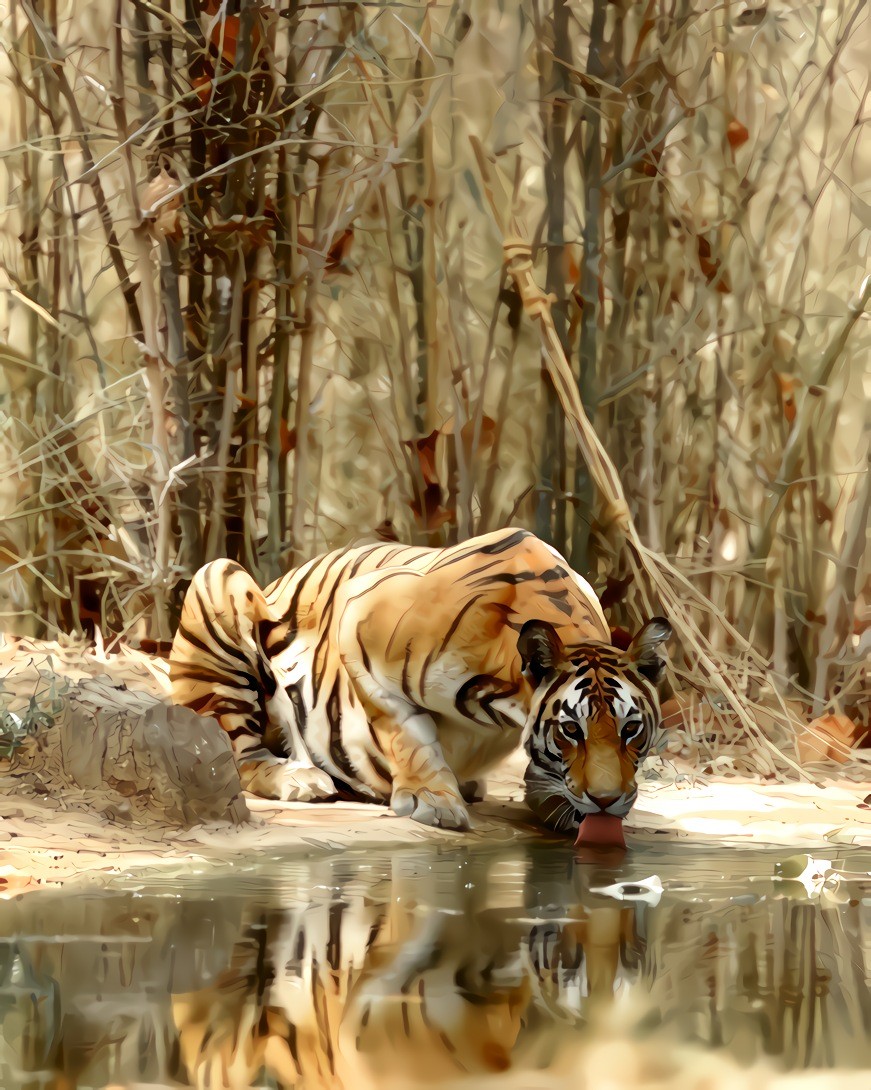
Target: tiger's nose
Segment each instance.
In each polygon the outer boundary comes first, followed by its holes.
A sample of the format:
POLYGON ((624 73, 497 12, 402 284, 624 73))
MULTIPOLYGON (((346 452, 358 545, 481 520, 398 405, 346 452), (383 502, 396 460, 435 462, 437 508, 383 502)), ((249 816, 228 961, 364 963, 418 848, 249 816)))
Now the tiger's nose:
POLYGON ((601 798, 588 793, 587 796, 590 801, 600 808, 600 810, 604 811, 611 805, 619 800, 621 796, 617 795, 601 798))

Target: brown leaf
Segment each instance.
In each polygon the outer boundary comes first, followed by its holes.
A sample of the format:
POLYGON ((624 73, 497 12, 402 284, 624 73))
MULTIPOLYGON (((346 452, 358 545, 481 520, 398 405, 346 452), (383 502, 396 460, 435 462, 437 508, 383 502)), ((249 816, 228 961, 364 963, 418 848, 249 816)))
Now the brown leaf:
POLYGON ((435 448, 440 433, 438 429, 434 429, 428 436, 415 440, 405 441, 405 445, 416 449, 424 482, 429 485, 438 483, 438 479, 435 460, 435 448))
MULTIPOLYGON (((483 451, 492 446, 496 432, 496 422, 488 416, 484 415, 481 419, 478 432, 478 438, 477 451, 483 451)), ((470 458, 473 452, 472 446, 475 429, 475 421, 469 420, 461 427, 461 437, 466 458, 470 458)))
POLYGON ((223 19, 217 21, 211 30, 209 41, 215 51, 219 51, 222 58, 230 64, 234 62, 236 56, 240 23, 240 17, 236 15, 226 15, 223 19))
POLYGON ((606 584, 604 589, 599 596, 601 605, 603 609, 607 609, 616 603, 625 600, 625 592, 632 582, 631 575, 621 579, 608 575, 606 578, 606 584))
POLYGON ((424 490, 421 503, 419 498, 415 497, 410 504, 412 510, 424 528, 428 530, 436 530, 453 519, 455 512, 445 508, 441 504, 442 496, 440 485, 435 484, 426 486, 424 490))
POLYGON ((332 244, 326 256, 325 270, 329 272, 334 271, 346 273, 351 271, 346 264, 346 260, 349 255, 354 236, 353 230, 347 227, 332 244))
POLYGON ((849 759, 849 750, 857 747, 866 732, 862 725, 856 723, 846 715, 830 713, 812 721, 808 729, 799 733, 796 744, 799 761, 803 764, 827 760, 844 763, 849 759))
POLYGON ((795 390, 795 376, 774 370, 774 376, 777 382, 782 412, 786 420, 791 423, 795 420, 796 413, 795 390))
POLYGON ((178 181, 164 170, 162 170, 143 187, 140 196, 143 217, 152 223, 154 232, 160 236, 177 238, 181 236, 181 223, 179 213, 181 205, 181 194, 177 193, 178 181), (154 206, 161 200, 165 201, 154 211, 154 206))
POLYGON ((620 626, 612 626, 610 630, 610 637, 612 645, 624 651, 628 650, 633 637, 631 633, 626 629, 620 626))
POLYGON ((208 105, 212 93, 213 83, 211 76, 203 75, 198 75, 191 78, 191 84, 202 106, 208 105))
POLYGON ((733 151, 744 144, 749 138, 749 132, 745 126, 735 119, 731 119, 726 131, 726 137, 729 144, 733 151))
POLYGON ((716 281, 715 287, 719 292, 728 293, 732 289, 727 275, 721 271, 721 261, 712 256, 712 251, 709 241, 703 236, 697 236, 697 249, 700 269, 706 278, 709 284, 716 281))
POLYGON ((396 533, 392 520, 386 518, 375 527, 373 533, 381 540, 386 541, 397 542, 400 540, 396 533))

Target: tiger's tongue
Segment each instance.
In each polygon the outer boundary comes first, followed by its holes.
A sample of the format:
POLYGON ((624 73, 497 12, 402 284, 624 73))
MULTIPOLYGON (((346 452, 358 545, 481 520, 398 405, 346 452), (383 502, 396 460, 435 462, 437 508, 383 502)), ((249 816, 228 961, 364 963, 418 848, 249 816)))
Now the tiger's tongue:
POLYGON ((607 814, 591 814, 586 816, 579 826, 575 847, 626 848, 622 818, 607 814))

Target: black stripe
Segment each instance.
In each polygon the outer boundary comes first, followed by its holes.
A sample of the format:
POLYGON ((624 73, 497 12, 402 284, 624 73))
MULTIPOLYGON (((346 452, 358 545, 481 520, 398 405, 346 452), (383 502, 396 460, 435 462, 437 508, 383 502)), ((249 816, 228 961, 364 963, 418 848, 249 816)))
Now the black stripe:
POLYGON ((359 625, 355 634, 357 643, 361 653, 362 660, 365 670, 369 673, 371 673, 371 661, 367 652, 366 648, 360 638, 360 628, 359 625))
POLYGON ((568 589, 564 588, 552 590, 546 593, 546 597, 551 604, 567 616, 571 616, 575 608, 567 601, 568 595, 568 589))
POLYGON ((411 654, 411 646, 409 643, 405 649, 401 674, 401 688, 404 695, 413 703, 412 695, 408 678, 408 671, 411 654))
POLYGON ((407 550, 408 546, 401 545, 397 547, 389 547, 378 560, 375 566, 375 570, 379 570, 392 564, 395 558, 407 550))
MULTIPOLYGON (((507 572, 502 572, 476 580, 473 586, 483 586, 496 583, 502 583, 510 585, 518 585, 523 582, 538 581, 545 583, 557 581, 566 578, 568 574, 566 570, 560 567, 554 567, 539 573, 532 571, 526 571, 517 573, 507 572)), ((564 589, 563 596, 567 593, 564 589)))
POLYGON ((271 699, 274 695, 277 689, 277 682, 273 671, 265 658, 261 658, 259 662, 259 675, 260 687, 265 699, 271 699))
POLYGON ((257 678, 250 674, 239 671, 230 671, 223 673, 203 667, 193 665, 185 667, 181 676, 175 674, 172 680, 200 681, 215 685, 225 685, 230 688, 239 689, 246 689, 258 694, 259 688, 257 678), (248 683, 243 685, 241 681, 248 683))
POLYGON ((386 783, 391 784, 393 779, 392 773, 389 766, 382 756, 384 751, 378 738, 374 730, 372 723, 368 722, 369 733, 376 752, 368 754, 370 762, 375 771, 386 783))
POLYGON ((351 762, 342 741, 341 734, 342 715, 339 688, 339 679, 337 675, 326 706, 326 712, 330 728, 329 751, 331 760, 342 773, 351 789, 360 779, 358 771, 351 762))
POLYGON ((223 580, 227 573, 234 574, 237 572, 245 572, 245 570, 238 562, 230 560, 226 560, 222 563, 218 562, 221 568, 221 579, 223 580))
POLYGON ((298 1048, 297 1030, 296 1026, 292 1022, 288 1022, 287 1027, 287 1031, 285 1039, 298 1075, 302 1075, 302 1069, 300 1064, 298 1048))
POLYGON ((240 715, 255 719, 254 706, 250 700, 236 699, 211 691, 191 700, 186 701, 184 705, 199 714, 203 714, 203 708, 209 708, 204 714, 211 717, 216 717, 220 715, 240 715))
MULTIPOLYGON (((276 657, 288 648, 295 640, 297 633, 296 629, 288 627, 284 635, 277 639, 275 643, 271 644, 264 644, 264 652, 268 658, 272 659, 276 657)), ((273 635, 270 631, 269 635, 273 635)))
POLYGON ((334 972, 338 971, 341 965, 341 923, 343 914, 347 906, 343 901, 331 903, 329 910, 328 938, 326 952, 327 963, 334 972))
MULTIPOLYGON (((350 559, 337 574, 328 594, 326 607, 321 614, 318 622, 321 633, 313 657, 313 676, 314 702, 318 701, 318 695, 326 673, 329 658, 328 647, 332 618, 335 608, 335 596, 343 576, 350 566, 350 559), (319 670, 319 662, 324 663, 319 670)), ((319 595, 324 585, 322 580, 319 595)))
MULTIPOLYGON (((325 558, 328 562, 325 570, 318 587, 316 598, 319 599, 323 593, 326 584, 331 572, 336 564, 349 559, 346 553, 339 551, 325 558)), ((336 578, 336 582, 341 576, 341 572, 336 578)), ((333 588, 336 586, 334 581, 333 588)))
POLYGON ((457 614, 448 629, 442 641, 441 645, 440 654, 444 652, 466 613, 484 596, 479 594, 474 596, 468 601, 464 605, 457 614))
POLYGON ((489 560, 484 564, 468 572, 463 578, 467 582, 476 576, 480 575, 485 572, 491 571, 501 565, 502 562, 498 560, 489 560))
POLYGON ((353 579, 357 574, 371 550, 366 550, 356 557, 348 573, 348 580, 353 579))
POLYGON ((287 609, 280 619, 284 622, 292 621, 295 626, 297 619, 296 615, 303 589, 310 577, 316 569, 318 565, 318 557, 310 562, 300 575, 287 609))
POLYGON ((380 933, 383 925, 384 920, 384 916, 379 916, 372 925, 369 932, 366 943, 366 950, 368 951, 373 944, 380 933))
POLYGON ((243 725, 226 731, 229 738, 234 741, 243 736, 247 736, 258 737, 258 731, 254 728, 250 728, 243 725))
POLYGON ((221 658, 216 652, 216 648, 209 645, 193 633, 185 624, 183 620, 179 623, 177 634, 183 638, 193 646, 204 652, 214 658, 221 658))
POLYGON ((504 539, 486 546, 480 547, 480 552, 486 555, 492 555, 508 551, 518 545, 524 540, 534 536, 531 532, 524 530, 519 530, 504 539))
MULTIPOLYGON (((327 603, 318 619, 318 626, 321 633, 313 657, 313 677, 314 701, 317 702, 320 690, 326 674, 329 660, 328 646, 331 633, 330 629, 335 608, 335 596, 347 572, 353 567, 352 558, 345 553, 335 559, 345 559, 343 567, 336 574, 332 584, 327 594, 327 603)), ((319 590, 319 597, 323 589, 326 580, 322 580, 319 590)))
POLYGON ((419 575, 421 573, 410 573, 404 568, 398 569, 387 569, 380 573, 379 578, 376 583, 372 585, 368 585, 362 590, 355 594, 349 595, 346 601, 346 605, 356 601, 370 593, 374 586, 380 587, 384 581, 397 576, 413 574, 419 575))
MULTIPOLYGON (((291 703, 296 721, 297 729, 303 738, 307 721, 307 712, 300 682, 296 682, 285 686, 285 691, 291 703)), ((289 755, 294 759, 299 759, 298 753, 289 755)), ((288 736, 288 745, 290 740, 288 736)))
POLYGON ((195 598, 200 608, 202 621, 209 635, 228 657, 237 659, 250 666, 248 658, 238 646, 225 641, 206 611, 206 607, 198 589, 194 588, 195 598))
POLYGON ((480 554, 481 550, 476 546, 461 553, 456 553, 449 551, 447 556, 432 565, 428 571, 436 572, 453 565, 462 566, 466 561, 471 560, 480 554))
POLYGON ((465 683, 459 690, 455 699, 455 704, 459 713, 476 722, 480 723, 474 712, 475 707, 480 708, 494 725, 504 728, 512 727, 513 723, 502 715, 492 707, 493 701, 514 695, 519 691, 517 686, 502 681, 491 675, 477 675, 465 683))

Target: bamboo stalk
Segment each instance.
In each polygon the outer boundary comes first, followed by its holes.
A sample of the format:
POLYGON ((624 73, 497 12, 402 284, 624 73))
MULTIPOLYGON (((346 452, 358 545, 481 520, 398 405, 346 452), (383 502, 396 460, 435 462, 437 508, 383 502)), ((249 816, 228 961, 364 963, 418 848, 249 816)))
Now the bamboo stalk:
MULTIPOLYGON (((551 317, 552 299, 538 287, 534 279, 531 249, 522 236, 522 226, 516 214, 503 226, 502 202, 497 198, 493 172, 478 142, 473 140, 473 146, 494 220, 503 232, 506 267, 520 294, 527 314, 539 328, 545 365, 557 392, 571 432, 604 502, 603 521, 616 529, 627 546, 638 583, 646 582, 668 611, 668 615, 687 651, 692 651, 705 685, 717 692, 751 736, 761 743, 780 761, 785 763, 802 778, 808 778, 803 769, 772 742, 754 721, 743 698, 728 685, 707 639, 693 620, 686 603, 687 596, 697 603, 710 605, 691 583, 663 557, 646 548, 641 541, 633 521, 618 472, 585 413, 578 390, 551 317)), ((766 668, 754 648, 723 618, 718 618, 737 645, 762 671, 766 668)))

